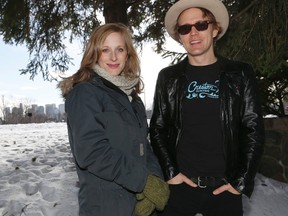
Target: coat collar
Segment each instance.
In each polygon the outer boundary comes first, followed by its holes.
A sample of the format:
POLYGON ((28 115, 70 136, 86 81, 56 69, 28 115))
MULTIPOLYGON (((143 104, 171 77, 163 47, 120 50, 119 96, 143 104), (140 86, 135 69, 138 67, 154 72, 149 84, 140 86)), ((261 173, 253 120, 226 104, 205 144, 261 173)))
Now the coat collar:
MULTIPOLYGON (((112 83, 100 76, 96 74, 95 75, 90 82, 94 85, 103 88, 111 97, 112 98, 119 103, 133 115, 135 115, 135 112, 134 112, 130 102, 127 95, 118 87, 112 83)), ((132 99, 132 103, 134 99, 132 99)))

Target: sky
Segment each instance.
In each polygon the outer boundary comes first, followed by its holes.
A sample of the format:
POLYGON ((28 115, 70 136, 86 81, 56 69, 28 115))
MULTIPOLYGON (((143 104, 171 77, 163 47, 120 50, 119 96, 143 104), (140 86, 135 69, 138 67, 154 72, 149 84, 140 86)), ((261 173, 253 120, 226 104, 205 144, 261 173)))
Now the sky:
MULTIPOLYGON (((30 79, 30 75, 20 75, 20 69, 25 69, 29 61, 29 53, 25 46, 8 45, 4 43, 0 36, 0 73, 1 77, 0 82, 0 92, 1 100, 4 98, 7 103, 13 104, 21 102, 32 104, 36 104, 44 106, 46 104, 54 104, 58 105, 64 103, 59 91, 56 87, 57 83, 56 81, 48 82, 50 81, 43 81, 42 74, 38 74, 33 80, 30 79)), ((162 68, 168 66, 171 61, 171 58, 163 59, 152 50, 153 45, 147 43, 144 47, 142 54, 139 51, 139 55, 141 62, 141 72, 145 87, 144 92, 141 96, 147 108, 151 108, 155 85, 158 73, 162 68)), ((71 75, 71 74, 75 73, 79 66, 82 56, 82 45, 76 41, 71 44, 66 44, 67 46, 68 54, 74 59, 73 64, 66 73, 71 75)), ((171 39, 169 39, 165 47, 170 50, 183 52, 183 48, 177 43, 171 39)))
MULTIPOLYGON (((77 196, 79 188, 77 186, 78 180, 68 141, 67 130, 66 123, 44 123, 42 124, 28 124, 6 125, 0 125, 0 211, 0 215, 4 216, 9 216, 13 215, 18 216, 22 215, 33 216, 78 216, 78 203, 77 196)), ((277 181, 266 177, 257 173, 255 181, 255 189, 250 199, 243 197, 243 204, 244 216, 287 216, 288 205, 288 184, 277 181)))

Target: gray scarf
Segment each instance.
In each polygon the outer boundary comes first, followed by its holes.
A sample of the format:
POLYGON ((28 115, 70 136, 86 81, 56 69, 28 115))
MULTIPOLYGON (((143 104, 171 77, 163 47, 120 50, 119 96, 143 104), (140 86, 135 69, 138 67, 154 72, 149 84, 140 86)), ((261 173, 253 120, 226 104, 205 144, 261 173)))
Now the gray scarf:
POLYGON ((135 85, 139 82, 139 78, 127 78, 125 77, 123 72, 118 76, 113 76, 108 72, 102 68, 97 64, 91 69, 100 76, 114 84, 116 86, 120 88, 128 97, 131 102, 132 99, 131 94, 133 90, 135 85))

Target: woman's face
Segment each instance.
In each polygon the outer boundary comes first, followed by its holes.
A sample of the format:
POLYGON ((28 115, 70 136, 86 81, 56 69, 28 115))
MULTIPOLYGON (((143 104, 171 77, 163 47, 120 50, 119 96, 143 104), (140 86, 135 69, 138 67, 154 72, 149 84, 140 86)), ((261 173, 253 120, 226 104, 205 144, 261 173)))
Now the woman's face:
POLYGON ((127 58, 128 58, 127 53, 127 49, 126 47, 124 38, 121 33, 115 32, 108 35, 108 36, 103 43, 100 49, 101 49, 101 53, 100 57, 98 61, 99 66, 104 69, 110 74, 114 76, 118 76, 121 73, 125 66, 127 58))

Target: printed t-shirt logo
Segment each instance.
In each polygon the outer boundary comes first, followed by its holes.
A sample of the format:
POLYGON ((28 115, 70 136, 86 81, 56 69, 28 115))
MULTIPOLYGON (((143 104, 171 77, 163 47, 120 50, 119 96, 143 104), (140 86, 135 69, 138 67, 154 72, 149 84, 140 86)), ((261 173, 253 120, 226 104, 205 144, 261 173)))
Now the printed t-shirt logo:
POLYGON ((192 81, 188 86, 186 98, 191 100, 196 98, 201 99, 209 98, 214 99, 218 99, 219 97, 219 90, 218 86, 219 80, 216 80, 214 84, 205 83, 201 84, 198 84, 197 81, 192 81))

